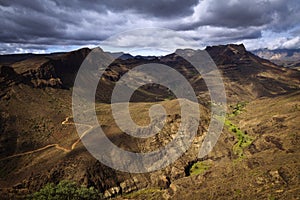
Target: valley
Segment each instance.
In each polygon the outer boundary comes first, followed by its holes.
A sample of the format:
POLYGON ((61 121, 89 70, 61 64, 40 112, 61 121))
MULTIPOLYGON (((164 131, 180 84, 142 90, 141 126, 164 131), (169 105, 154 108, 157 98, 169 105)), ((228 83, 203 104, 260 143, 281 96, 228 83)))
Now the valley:
MULTIPOLYGON (((96 188, 105 198, 120 199, 202 199, 298 199, 300 194, 299 160, 300 152, 299 146, 300 142, 300 71, 278 66, 247 51, 243 45, 223 45, 206 47, 207 51, 216 64, 222 76, 227 96, 227 112, 224 127, 216 145, 208 155, 199 160, 198 153, 201 145, 207 133, 211 115, 211 102, 208 90, 202 76, 198 74, 191 64, 174 53, 160 57, 143 57, 125 56, 115 60, 106 70, 99 82, 95 98, 95 111, 99 122, 106 135, 115 145, 124 150, 135 152, 151 152, 168 144, 175 137, 181 122, 181 114, 179 102, 171 91, 164 87, 154 83, 143 86, 134 92, 129 106, 131 116, 134 122, 140 125, 150 124, 149 108, 157 103, 165 108, 167 114, 164 127, 156 136, 145 138, 136 138, 124 133, 117 125, 113 118, 110 101, 113 88, 121 77, 136 66, 149 63, 161 63, 169 66, 182 74, 193 87, 197 96, 200 113, 200 122, 197 133, 189 149, 175 162, 163 169, 149 173, 138 174, 122 172, 105 166, 89 153, 81 141, 94 127, 89 124, 75 124, 72 115, 72 89, 77 72, 85 57, 92 51, 87 48, 65 53, 37 55, 33 54, 0 56, 0 81, 1 85, 0 102, 0 193, 1 199, 22 199, 28 195, 38 191, 48 183, 58 184, 60 181, 67 180, 73 181, 77 184, 96 188), (79 138, 75 125, 85 132, 79 138)), ((145 74, 136 74, 141 78, 145 74)))

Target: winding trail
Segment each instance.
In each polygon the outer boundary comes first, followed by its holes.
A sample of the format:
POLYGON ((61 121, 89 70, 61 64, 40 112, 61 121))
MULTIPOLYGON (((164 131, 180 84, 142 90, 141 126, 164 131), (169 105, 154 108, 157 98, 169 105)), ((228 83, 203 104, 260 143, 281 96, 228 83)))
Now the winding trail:
POLYGON ((73 150, 85 135, 89 133, 94 127, 90 125, 84 124, 80 124, 76 123, 76 124, 73 122, 69 122, 69 119, 72 117, 68 117, 60 124, 65 125, 80 125, 89 127, 89 129, 84 132, 79 139, 78 139, 72 144, 70 149, 68 149, 59 145, 58 143, 50 144, 40 148, 33 150, 21 153, 16 154, 0 159, 0 161, 1 161, 17 157, 31 154, 46 150, 51 148, 55 148, 59 150, 61 150, 66 153, 67 153, 73 150))
POLYGON ((89 129, 84 132, 80 137, 80 138, 73 143, 70 150, 69 151, 73 150, 73 148, 74 150, 76 146, 87 133, 91 131, 94 127, 90 125, 85 124, 81 124, 77 123, 76 124, 73 122, 69 122, 70 117, 68 117, 65 119, 66 120, 61 123, 64 125, 71 125, 75 124, 76 125, 80 125, 89 127, 89 129))

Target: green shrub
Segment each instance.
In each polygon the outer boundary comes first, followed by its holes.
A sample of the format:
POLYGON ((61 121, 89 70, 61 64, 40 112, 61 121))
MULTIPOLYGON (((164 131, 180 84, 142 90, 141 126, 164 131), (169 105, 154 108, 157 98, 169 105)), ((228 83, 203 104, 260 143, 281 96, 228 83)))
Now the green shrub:
POLYGON ((64 180, 60 182, 60 183, 56 185, 52 183, 46 185, 45 187, 31 195, 30 195, 28 199, 37 200, 92 200, 101 199, 103 198, 101 193, 100 193, 93 187, 88 188, 83 186, 78 186, 76 183, 69 181, 64 180))
POLYGON ((225 125, 228 126, 229 130, 234 134, 238 141, 237 142, 233 147, 233 152, 240 157, 240 158, 244 156, 244 148, 250 146, 254 139, 248 135, 246 131, 245 132, 241 130, 235 124, 231 123, 229 119, 226 118, 225 121, 225 125))
POLYGON ((231 117, 239 115, 244 109, 244 107, 248 104, 245 102, 240 102, 238 103, 234 106, 231 105, 230 107, 232 108, 232 112, 229 116, 231 117))
POLYGON ((194 163, 190 169, 189 173, 191 174, 189 175, 195 175, 202 174, 211 167, 206 163, 198 161, 199 162, 194 163))

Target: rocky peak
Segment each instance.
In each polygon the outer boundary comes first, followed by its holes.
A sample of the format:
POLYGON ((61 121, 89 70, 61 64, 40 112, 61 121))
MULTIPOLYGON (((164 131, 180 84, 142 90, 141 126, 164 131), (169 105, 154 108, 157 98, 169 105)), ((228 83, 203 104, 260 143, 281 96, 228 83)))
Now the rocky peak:
POLYGON ((246 49, 243 44, 235 45, 237 44, 227 44, 229 45, 210 46, 209 46, 205 49, 210 55, 217 65, 224 65, 228 64, 237 63, 239 60, 244 59, 250 54, 246 49))
POLYGON ((230 51, 236 54, 238 53, 242 54, 246 52, 246 48, 245 48, 244 44, 228 44, 226 45, 211 46, 207 46, 205 50, 211 52, 221 52, 219 53, 224 52, 230 52, 230 51))

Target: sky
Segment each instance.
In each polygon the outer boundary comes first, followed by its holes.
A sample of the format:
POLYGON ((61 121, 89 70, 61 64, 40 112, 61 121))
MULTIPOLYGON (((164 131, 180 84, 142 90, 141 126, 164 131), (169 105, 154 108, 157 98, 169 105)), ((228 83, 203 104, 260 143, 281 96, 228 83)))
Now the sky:
POLYGON ((98 46, 107 51, 122 51, 134 54, 163 54, 179 48, 187 48, 202 49, 207 46, 232 43, 238 44, 243 43, 249 51, 261 48, 277 49, 279 48, 296 49, 300 48, 300 0, 183 0, 72 0, 67 1, 49 0, 0 0, 0 54, 23 53, 42 53, 68 51, 84 47, 92 48, 98 46))

